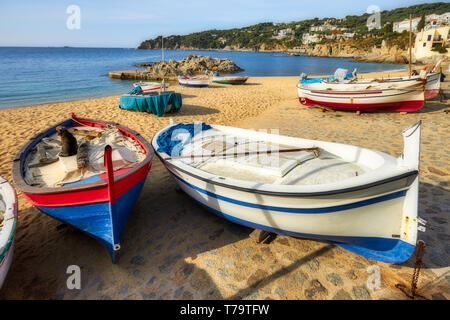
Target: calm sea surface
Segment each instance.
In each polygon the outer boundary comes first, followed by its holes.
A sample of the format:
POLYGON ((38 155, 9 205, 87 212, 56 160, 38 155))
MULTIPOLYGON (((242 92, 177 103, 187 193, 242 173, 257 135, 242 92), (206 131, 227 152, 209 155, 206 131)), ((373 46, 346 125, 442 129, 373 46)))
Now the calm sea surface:
MULTIPOLYGON (((126 93, 132 89, 132 82, 109 79, 108 74, 110 70, 120 70, 135 69, 135 64, 157 61, 161 60, 161 50, 138 50, 126 48, 53 48, 23 47, 0 47, 0 108, 6 108, 72 100, 113 95, 126 93)), ((359 72, 366 72, 401 69, 400 65, 353 62, 349 59, 320 58, 310 57, 291 57, 281 53, 231 52, 205 51, 185 51, 165 50, 165 60, 172 59, 178 60, 187 57, 190 53, 220 58, 229 58, 246 71, 241 73, 250 76, 299 76, 303 71, 307 74, 331 74, 339 67, 351 70, 356 67, 359 72)))

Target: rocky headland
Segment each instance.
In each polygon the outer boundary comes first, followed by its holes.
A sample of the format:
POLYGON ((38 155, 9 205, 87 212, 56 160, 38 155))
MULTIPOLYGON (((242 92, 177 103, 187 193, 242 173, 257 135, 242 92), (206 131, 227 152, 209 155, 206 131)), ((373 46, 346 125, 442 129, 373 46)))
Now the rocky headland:
POLYGON ((111 78, 131 79, 154 80, 176 80, 178 75, 204 75, 207 70, 215 72, 230 74, 245 71, 237 65, 232 60, 225 58, 212 58, 208 56, 203 56, 191 54, 186 58, 177 61, 172 59, 168 61, 161 61, 152 63, 148 63, 136 65, 138 67, 145 67, 145 69, 128 71, 109 72, 111 78))

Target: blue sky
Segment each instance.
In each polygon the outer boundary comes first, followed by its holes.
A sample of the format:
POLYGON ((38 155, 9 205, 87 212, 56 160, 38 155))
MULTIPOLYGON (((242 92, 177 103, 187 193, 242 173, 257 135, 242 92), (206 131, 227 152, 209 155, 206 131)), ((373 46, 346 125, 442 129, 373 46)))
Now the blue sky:
POLYGON ((350 14, 363 14, 370 5, 376 5, 384 10, 436 1, 416 0, 321 0, 228 0, 224 1, 204 0, 179 1, 163 0, 156 1, 148 0, 107 1, 103 0, 38 0, 0 0, 0 46, 65 46, 108 47, 135 47, 142 41, 160 35, 182 34, 211 29, 225 29, 245 26, 260 22, 282 22, 295 21, 317 17, 343 17, 350 14), (69 5, 78 5, 81 11, 81 28, 73 30, 67 29, 66 22, 69 16, 66 12, 69 5))

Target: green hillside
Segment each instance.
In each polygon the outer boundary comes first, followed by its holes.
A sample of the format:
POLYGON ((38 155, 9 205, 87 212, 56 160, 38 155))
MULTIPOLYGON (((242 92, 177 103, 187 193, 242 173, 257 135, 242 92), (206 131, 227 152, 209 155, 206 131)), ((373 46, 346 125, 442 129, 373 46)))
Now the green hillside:
MULTIPOLYGON (((347 32, 355 32, 362 35, 367 34, 371 34, 376 37, 396 37, 388 27, 380 30, 368 31, 366 25, 367 20, 370 15, 366 13, 358 16, 351 15, 347 16, 343 19, 329 18, 318 19, 318 18, 300 21, 295 21, 287 23, 278 23, 266 22, 242 28, 237 28, 225 30, 211 30, 183 35, 174 35, 164 38, 164 47, 170 49, 190 48, 207 49, 222 49, 229 47, 258 50, 263 49, 270 50, 278 47, 289 48, 297 47, 302 45, 302 34, 309 32, 309 28, 313 25, 321 25, 327 22, 340 28, 348 28, 347 32), (295 33, 283 39, 273 38, 279 31, 290 27, 295 33)), ((430 3, 395 9, 388 11, 386 10, 381 12, 381 19, 382 25, 399 21, 409 18, 411 13, 414 17, 418 17, 429 14, 439 14, 450 12, 450 3, 438 2, 436 3, 430 3)), ((161 48, 161 36, 154 39, 146 40, 139 45, 137 49, 157 49, 161 48)), ((331 34, 331 30, 324 33, 331 34)))

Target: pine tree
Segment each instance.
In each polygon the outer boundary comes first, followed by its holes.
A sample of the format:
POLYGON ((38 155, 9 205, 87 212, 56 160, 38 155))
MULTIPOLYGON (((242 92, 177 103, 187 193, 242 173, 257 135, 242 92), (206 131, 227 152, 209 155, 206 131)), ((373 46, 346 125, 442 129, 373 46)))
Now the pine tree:
POLYGON ((422 31, 424 29, 425 25, 425 15, 426 14, 422 15, 422 17, 418 24, 418 31, 422 31))

